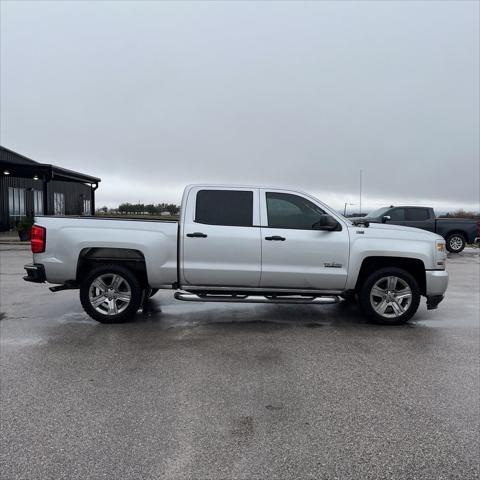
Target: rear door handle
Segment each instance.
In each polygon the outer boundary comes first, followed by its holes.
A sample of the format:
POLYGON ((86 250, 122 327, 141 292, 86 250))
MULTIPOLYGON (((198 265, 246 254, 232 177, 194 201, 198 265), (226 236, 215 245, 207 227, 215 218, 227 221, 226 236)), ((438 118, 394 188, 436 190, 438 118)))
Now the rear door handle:
POLYGON ((207 238, 207 234, 205 234, 201 232, 195 232, 193 233, 187 233, 186 235, 187 237, 196 238, 207 238))
POLYGON ((265 237, 265 240, 272 241, 285 241, 286 239, 286 238, 281 236, 275 235, 276 236, 271 236, 265 237))

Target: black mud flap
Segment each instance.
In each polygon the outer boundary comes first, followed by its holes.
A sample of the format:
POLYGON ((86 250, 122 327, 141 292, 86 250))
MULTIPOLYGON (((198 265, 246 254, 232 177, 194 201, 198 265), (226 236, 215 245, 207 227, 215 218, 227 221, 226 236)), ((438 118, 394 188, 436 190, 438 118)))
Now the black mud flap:
POLYGON ((28 264, 24 266, 24 268, 28 274, 22 278, 26 281, 37 283, 43 283, 46 281, 46 277, 44 267, 42 264, 28 264))
POLYGON ((443 301, 444 297, 443 295, 437 295, 435 296, 431 296, 427 297, 427 309, 430 310, 437 309, 439 303, 440 303, 443 301))

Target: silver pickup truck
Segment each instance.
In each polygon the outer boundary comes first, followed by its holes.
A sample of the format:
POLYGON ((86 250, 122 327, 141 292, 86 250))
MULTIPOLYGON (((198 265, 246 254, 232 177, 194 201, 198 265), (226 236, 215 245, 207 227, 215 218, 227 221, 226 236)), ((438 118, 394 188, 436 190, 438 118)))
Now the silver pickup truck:
POLYGON ((122 322, 133 316, 146 298, 160 289, 174 289, 177 300, 215 302, 300 303, 318 304, 357 299, 362 311, 373 321, 388 324, 399 324, 408 321, 416 312, 422 295, 426 297, 428 309, 434 309, 442 301, 447 285, 445 240, 437 234, 417 229, 386 224, 352 223, 312 196, 298 191, 273 188, 232 186, 192 185, 184 190, 179 221, 113 219, 101 217, 36 217, 32 232, 33 263, 25 266, 28 281, 56 284, 51 291, 78 288, 83 309, 94 319, 104 323, 122 322))

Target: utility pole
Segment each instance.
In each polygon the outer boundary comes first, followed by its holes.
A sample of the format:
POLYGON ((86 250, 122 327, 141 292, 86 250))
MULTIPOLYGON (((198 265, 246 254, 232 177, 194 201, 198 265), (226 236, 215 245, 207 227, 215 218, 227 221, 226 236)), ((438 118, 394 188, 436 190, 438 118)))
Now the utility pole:
POLYGON ((360 168, 359 183, 359 198, 360 214, 364 213, 362 211, 362 171, 360 168))
POLYGON ((346 216, 347 206, 352 206, 357 204, 353 203, 344 202, 344 216, 346 216))

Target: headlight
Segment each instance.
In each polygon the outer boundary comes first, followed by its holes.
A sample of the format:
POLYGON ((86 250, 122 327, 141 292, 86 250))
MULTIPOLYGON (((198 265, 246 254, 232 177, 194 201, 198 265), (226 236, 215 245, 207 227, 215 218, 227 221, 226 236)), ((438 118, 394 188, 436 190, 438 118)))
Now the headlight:
POLYGON ((436 268, 439 269, 445 269, 446 249, 446 245, 444 240, 437 240, 435 246, 436 246, 435 257, 436 268))

